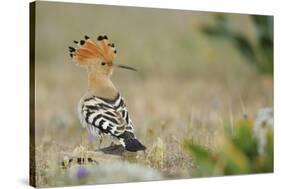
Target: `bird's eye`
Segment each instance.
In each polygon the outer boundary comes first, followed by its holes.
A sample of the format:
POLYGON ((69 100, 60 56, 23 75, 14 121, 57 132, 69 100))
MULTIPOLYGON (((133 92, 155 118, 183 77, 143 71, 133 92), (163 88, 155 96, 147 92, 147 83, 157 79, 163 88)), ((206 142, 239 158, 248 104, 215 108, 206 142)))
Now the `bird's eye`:
POLYGON ((104 62, 102 62, 101 65, 103 66, 107 63, 104 62))

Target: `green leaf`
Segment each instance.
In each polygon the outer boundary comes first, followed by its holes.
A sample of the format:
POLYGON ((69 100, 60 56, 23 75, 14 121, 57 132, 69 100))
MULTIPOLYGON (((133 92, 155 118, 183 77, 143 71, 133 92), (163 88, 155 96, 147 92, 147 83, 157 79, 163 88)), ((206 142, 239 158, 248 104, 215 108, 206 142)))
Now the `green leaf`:
POLYGON ((257 147, 257 143, 254 137, 252 126, 253 128, 253 124, 251 121, 247 120, 241 120, 235 125, 234 132, 233 143, 244 153, 246 154, 249 159, 253 160, 258 154, 257 147))
POLYGON ((214 174, 215 168, 215 162, 213 156, 210 152, 199 145, 188 143, 190 142, 185 141, 184 145, 186 150, 191 153, 192 156, 195 160, 198 166, 198 173, 197 171, 198 176, 210 176, 214 174))
POLYGON ((249 63, 256 63, 256 58, 253 46, 251 44, 248 39, 247 39, 243 36, 239 34, 233 34, 232 37, 233 40, 235 45, 242 55, 246 57, 249 61, 249 63))

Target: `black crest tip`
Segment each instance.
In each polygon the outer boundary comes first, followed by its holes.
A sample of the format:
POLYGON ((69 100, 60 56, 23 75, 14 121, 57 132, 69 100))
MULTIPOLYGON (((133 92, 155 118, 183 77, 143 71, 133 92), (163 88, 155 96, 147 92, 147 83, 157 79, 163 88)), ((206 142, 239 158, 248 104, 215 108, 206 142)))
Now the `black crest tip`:
POLYGON ((86 35, 84 36, 85 40, 90 39, 90 37, 86 35))
POLYGON ((80 45, 82 45, 86 42, 84 40, 80 40, 80 45))
POLYGON ((114 50, 115 55, 117 52, 117 50, 114 50))
POLYGON ((104 39, 104 37, 100 35, 101 36, 98 36, 97 40, 100 41, 104 39))
POLYGON ((70 52, 75 52, 76 49, 73 47, 70 46, 68 47, 70 52))
POLYGON ((104 35, 103 38, 107 40, 108 40, 108 39, 107 35, 104 35))
POLYGON ((77 44, 80 43, 78 41, 74 40, 73 42, 77 44))

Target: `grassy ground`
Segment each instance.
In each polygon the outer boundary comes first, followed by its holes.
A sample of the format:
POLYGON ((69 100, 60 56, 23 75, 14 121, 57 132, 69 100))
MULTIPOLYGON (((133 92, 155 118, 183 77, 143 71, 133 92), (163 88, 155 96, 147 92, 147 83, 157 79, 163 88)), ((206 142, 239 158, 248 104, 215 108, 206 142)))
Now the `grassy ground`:
MULTIPOLYGON (((71 151, 80 144, 91 150, 96 148, 98 141, 91 138, 78 122, 77 109, 77 103, 87 88, 86 77, 86 72, 72 63, 67 52, 67 47, 72 44, 72 40, 81 38, 86 34, 94 38, 100 34, 107 34, 117 46, 118 56, 116 61, 136 67, 139 71, 135 73, 123 70, 115 70, 113 80, 117 87, 125 98, 134 124, 136 134, 147 147, 150 154, 144 161, 137 161, 137 164, 153 168, 161 174, 163 179, 174 178, 190 178, 195 165, 190 156, 183 149, 181 144, 184 139, 191 139, 195 142, 212 149, 216 149, 216 139, 226 124, 231 126, 246 113, 252 119, 257 109, 273 105, 273 77, 259 75, 256 71, 237 51, 232 45, 222 40, 210 40, 200 32, 200 25, 213 23, 212 14, 200 12, 143 9, 97 6, 91 5, 57 4, 52 7, 52 3, 40 2, 37 9, 36 38, 36 167, 37 185, 42 186, 72 184, 81 184, 79 179, 69 183, 66 178, 57 176, 65 174, 69 170, 61 170, 58 164, 61 160, 59 155, 63 151, 71 151), (162 146, 163 157, 152 151, 162 146)), ((238 15, 231 15, 234 30, 238 30, 251 38, 256 33, 248 16, 238 15)), ((89 177, 86 183, 104 183, 94 181, 89 177)), ((135 181, 139 179, 128 179, 126 181, 135 181)), ((116 181, 112 178, 108 183, 116 181)))

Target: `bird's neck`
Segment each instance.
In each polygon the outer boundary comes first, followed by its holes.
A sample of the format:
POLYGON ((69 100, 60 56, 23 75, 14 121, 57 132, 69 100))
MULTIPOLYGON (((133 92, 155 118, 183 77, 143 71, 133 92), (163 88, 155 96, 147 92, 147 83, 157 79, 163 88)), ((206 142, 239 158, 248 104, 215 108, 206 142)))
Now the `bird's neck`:
POLYGON ((108 99, 115 99, 118 94, 118 92, 112 82, 109 76, 101 74, 98 74, 90 72, 88 74, 88 93, 90 93, 90 95, 96 96, 108 99))

